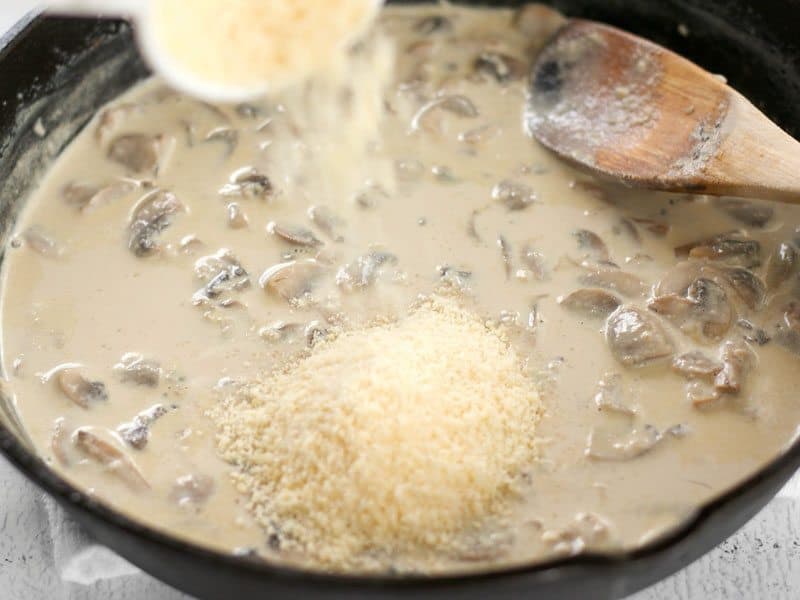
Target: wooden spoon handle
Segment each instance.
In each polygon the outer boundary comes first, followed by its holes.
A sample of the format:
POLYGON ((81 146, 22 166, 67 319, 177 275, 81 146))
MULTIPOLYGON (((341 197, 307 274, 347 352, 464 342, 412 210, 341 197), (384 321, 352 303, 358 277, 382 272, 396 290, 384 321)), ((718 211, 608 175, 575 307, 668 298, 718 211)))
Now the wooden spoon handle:
POLYGON ((715 156, 704 167, 706 193, 768 199, 800 204, 800 144, 766 117, 746 99, 736 92, 732 92, 729 110, 723 125, 727 132, 715 156))

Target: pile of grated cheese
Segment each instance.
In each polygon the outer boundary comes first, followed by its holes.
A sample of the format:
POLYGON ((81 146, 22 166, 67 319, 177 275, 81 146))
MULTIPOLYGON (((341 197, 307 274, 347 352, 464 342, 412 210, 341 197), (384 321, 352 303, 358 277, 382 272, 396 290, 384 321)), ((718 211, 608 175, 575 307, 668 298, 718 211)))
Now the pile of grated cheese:
POLYGON ((477 315, 461 307, 453 298, 431 297, 415 306, 406 318, 344 333, 320 343, 291 365, 243 387, 211 412, 218 425, 217 445, 223 457, 235 466, 233 479, 259 523, 281 540, 281 550, 297 551, 316 563, 333 570, 388 566, 389 557, 457 553, 465 544, 466 535, 505 513, 518 490, 519 476, 536 459, 535 430, 542 406, 533 382, 524 374, 520 357, 496 331, 489 329, 477 315))
POLYGON ((332 56, 344 50, 343 43, 364 28, 375 9, 376 0, 237 0, 159 0, 151 3, 151 16, 155 40, 172 60, 203 80, 222 85, 247 86, 269 84, 272 89, 282 87, 314 72, 328 64, 332 56))

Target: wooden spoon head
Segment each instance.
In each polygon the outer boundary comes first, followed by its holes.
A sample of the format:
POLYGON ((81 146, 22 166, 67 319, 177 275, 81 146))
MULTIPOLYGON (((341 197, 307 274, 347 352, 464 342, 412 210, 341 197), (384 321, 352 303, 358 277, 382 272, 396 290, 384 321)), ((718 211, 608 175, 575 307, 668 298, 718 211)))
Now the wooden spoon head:
POLYGON ((629 184, 659 189, 698 191, 705 189, 704 166, 715 156, 726 133, 725 120, 734 92, 719 79, 685 59, 651 42, 612 27, 587 21, 573 20, 560 30, 542 51, 535 62, 525 118, 529 132, 553 151, 602 175, 623 180, 629 184))

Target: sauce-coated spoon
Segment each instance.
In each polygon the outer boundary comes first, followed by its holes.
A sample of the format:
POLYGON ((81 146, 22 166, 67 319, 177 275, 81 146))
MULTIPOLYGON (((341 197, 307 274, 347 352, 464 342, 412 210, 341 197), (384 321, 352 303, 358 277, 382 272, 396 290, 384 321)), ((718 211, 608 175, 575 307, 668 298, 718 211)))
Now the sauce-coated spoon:
POLYGON ((534 64, 525 118, 529 132, 548 148, 602 176, 618 179, 632 186, 663 190, 770 199, 800 203, 800 143, 783 131, 740 94, 713 75, 667 49, 623 31, 594 22, 573 20, 563 27, 544 48, 534 64))

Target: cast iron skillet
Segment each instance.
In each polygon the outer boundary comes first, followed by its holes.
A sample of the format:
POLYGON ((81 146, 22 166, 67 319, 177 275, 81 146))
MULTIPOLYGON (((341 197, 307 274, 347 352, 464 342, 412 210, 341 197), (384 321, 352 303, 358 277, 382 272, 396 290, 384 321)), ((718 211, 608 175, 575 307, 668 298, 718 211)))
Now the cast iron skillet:
MULTIPOLYGON (((34 454, 14 415, 13 400, 5 394, 0 405, 0 450, 25 475, 52 496, 104 544, 152 574, 175 587, 205 599, 229 598, 246 599, 301 595, 308 598, 362 597, 407 598, 423 593, 452 598, 485 598, 488 594, 545 598, 618 598, 634 592, 686 566, 733 533, 765 505, 800 466, 800 441, 759 473, 698 512, 690 522, 670 536, 636 552, 610 557, 587 555, 534 566, 466 577, 435 578, 324 576, 217 554, 170 538, 137 523, 90 499, 58 477, 34 454)), ((0 41, 0 241, 5 240, 27 193, 37 176, 89 119, 95 109, 147 74, 132 44, 130 30, 124 23, 46 18, 30 15, 0 41), (48 132, 44 142, 32 128, 39 118, 48 132)), ((554 4, 566 14, 607 21, 664 44, 727 78, 796 138, 800 130, 800 43, 795 28, 800 0, 554 0, 554 4), (684 23, 692 33, 688 38, 679 35, 677 24, 684 23)))

